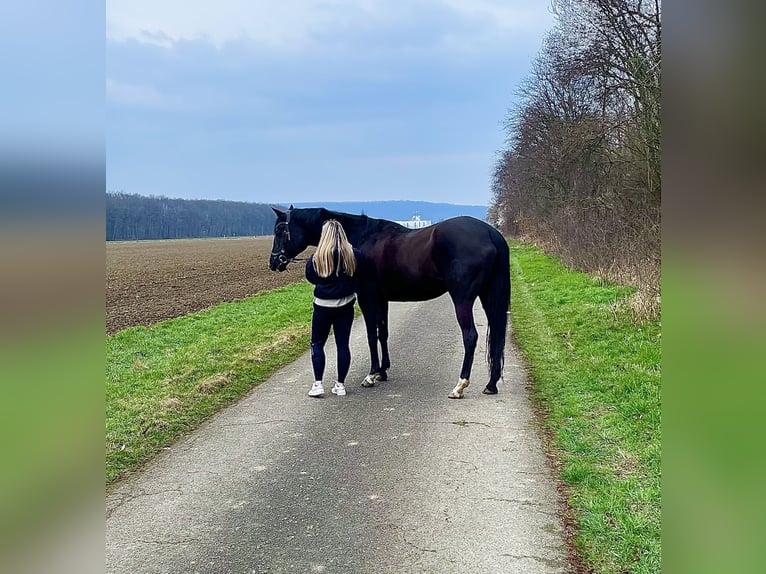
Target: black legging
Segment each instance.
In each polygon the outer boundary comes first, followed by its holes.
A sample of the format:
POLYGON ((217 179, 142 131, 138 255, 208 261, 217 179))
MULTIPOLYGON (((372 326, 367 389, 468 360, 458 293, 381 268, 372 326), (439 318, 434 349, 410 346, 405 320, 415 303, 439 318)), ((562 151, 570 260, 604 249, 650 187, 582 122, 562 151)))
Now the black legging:
POLYGON ((315 380, 321 381, 324 374, 326 360, 324 346, 329 336, 330 328, 333 328, 337 351, 338 373, 338 382, 344 383, 350 367, 351 357, 349 345, 350 334, 354 316, 354 303, 353 301, 341 307, 324 307, 314 304, 313 309, 311 340, 311 356, 315 380))

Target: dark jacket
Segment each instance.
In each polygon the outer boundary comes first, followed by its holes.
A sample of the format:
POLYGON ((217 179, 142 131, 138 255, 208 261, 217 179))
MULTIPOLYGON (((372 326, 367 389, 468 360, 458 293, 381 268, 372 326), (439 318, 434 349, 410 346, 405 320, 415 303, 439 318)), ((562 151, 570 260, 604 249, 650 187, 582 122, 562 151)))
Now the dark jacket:
MULTIPOLYGON (((334 272, 328 277, 324 278, 319 276, 314 267, 313 262, 313 256, 308 259, 305 272, 306 279, 311 283, 315 285, 314 292, 314 296, 321 299, 339 299, 354 294, 357 290, 356 277, 364 264, 364 257, 358 249, 353 248, 353 252, 356 260, 356 268, 355 277, 351 277, 345 274, 342 269, 337 276, 334 272)), ((338 254, 336 250, 334 254, 335 267, 337 268, 338 262, 338 254)))

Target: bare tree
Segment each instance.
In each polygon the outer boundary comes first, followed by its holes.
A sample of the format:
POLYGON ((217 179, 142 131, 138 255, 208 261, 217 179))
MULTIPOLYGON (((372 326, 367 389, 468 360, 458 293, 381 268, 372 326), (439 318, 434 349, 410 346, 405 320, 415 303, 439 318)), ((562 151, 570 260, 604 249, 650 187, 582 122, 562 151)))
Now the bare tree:
POLYGON ((530 236, 558 251, 571 264, 638 283, 657 295, 659 291, 661 173, 660 169, 661 15, 659 2, 639 0, 551 0, 557 23, 547 35, 527 80, 520 90, 522 104, 513 110, 507 123, 509 148, 499 155, 493 178, 493 201, 488 215, 504 232, 530 236))

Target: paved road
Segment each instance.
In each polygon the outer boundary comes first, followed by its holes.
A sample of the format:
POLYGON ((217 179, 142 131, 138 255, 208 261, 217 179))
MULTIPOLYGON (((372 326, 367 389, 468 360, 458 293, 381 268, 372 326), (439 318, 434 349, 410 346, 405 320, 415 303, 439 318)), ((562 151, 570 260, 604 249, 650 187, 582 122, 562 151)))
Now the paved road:
MULTIPOLYGON (((508 343, 504 378, 495 397, 480 394, 487 378, 483 347, 478 348, 472 381, 462 401, 446 398, 456 381, 462 356, 462 344, 449 298, 420 303, 391 304, 391 379, 367 390, 359 386, 368 364, 363 324, 359 318, 352 333, 353 361, 346 398, 330 395, 320 400, 306 396, 312 377, 307 353, 161 456, 148 470, 108 495, 106 529, 106 571, 110 573, 376 573, 547 573, 568 571, 563 528, 557 513, 557 494, 529 405, 516 350, 508 343)), ((475 314, 482 344, 487 323, 477 303, 475 314)), ((328 354, 328 377, 334 374, 334 354, 328 354)))

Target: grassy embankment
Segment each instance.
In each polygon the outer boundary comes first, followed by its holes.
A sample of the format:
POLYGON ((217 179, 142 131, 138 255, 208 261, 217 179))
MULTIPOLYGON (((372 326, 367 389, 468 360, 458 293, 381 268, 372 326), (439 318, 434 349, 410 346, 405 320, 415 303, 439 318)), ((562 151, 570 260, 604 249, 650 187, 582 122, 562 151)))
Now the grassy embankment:
POLYGON ((599 573, 655 573, 660 571, 661 501, 660 478, 660 325, 658 321, 635 323, 626 302, 633 289, 613 285, 583 273, 569 271, 557 260, 528 245, 511 242, 513 296, 512 305, 515 336, 529 363, 534 400, 542 412, 552 454, 557 462, 575 527, 574 543, 585 567, 599 573))
POLYGON ((312 305, 312 287, 307 281, 253 296, 243 301, 222 304, 206 310, 146 327, 131 327, 106 338, 106 478, 107 484, 139 466, 220 408, 236 399, 308 348, 312 305))

